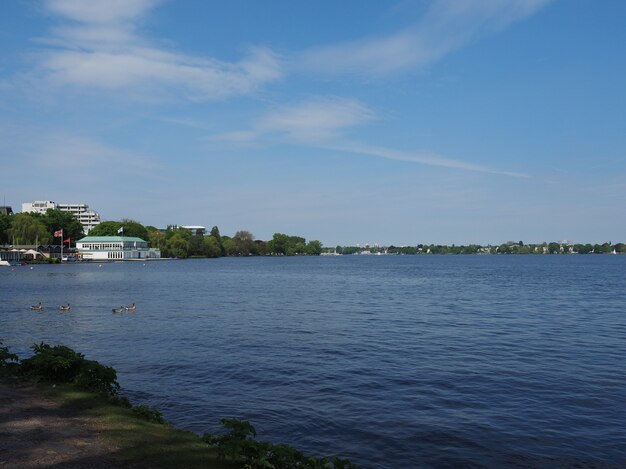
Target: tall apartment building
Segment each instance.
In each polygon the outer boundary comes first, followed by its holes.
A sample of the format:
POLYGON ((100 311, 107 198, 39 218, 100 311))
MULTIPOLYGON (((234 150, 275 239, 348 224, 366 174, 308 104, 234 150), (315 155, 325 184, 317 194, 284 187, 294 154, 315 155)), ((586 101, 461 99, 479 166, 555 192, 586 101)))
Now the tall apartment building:
POLYGON ((55 209, 70 213, 81 223, 86 234, 94 227, 100 223, 100 217, 98 213, 92 210, 90 210, 88 204, 78 204, 56 203, 52 201, 34 201, 36 202, 22 204, 22 212, 27 212, 44 213, 49 209, 55 209))

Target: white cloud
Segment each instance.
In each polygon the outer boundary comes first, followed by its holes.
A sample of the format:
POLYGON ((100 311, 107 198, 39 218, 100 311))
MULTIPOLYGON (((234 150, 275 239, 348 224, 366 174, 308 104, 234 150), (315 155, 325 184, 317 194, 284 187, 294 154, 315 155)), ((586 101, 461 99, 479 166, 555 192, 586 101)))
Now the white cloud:
POLYGON ((332 150, 371 156, 392 160, 410 162, 434 166, 444 167, 454 169, 504 175, 512 177, 523 178, 528 178, 528 174, 500 170, 485 166, 465 162, 458 160, 443 157, 434 153, 422 152, 405 152, 387 148, 373 146, 353 144, 348 144, 344 145, 338 145, 324 146, 332 150))
POLYGON ((315 48, 304 53, 298 62, 298 66, 304 69, 326 74, 353 73, 378 76, 414 68, 420 68, 469 43, 480 36, 500 31, 512 23, 530 16, 552 0, 435 0, 419 21, 403 31, 387 36, 357 40, 315 48))
POLYGON ((215 136, 214 139, 226 141, 237 144, 249 144, 262 142, 272 137, 280 141, 295 142, 329 150, 376 157, 391 160, 409 162, 448 168, 526 178, 527 174, 505 171, 443 157, 434 153, 420 152, 405 152, 387 148, 355 143, 345 143, 344 133, 348 129, 365 123, 375 118, 375 113, 361 102, 353 99, 319 97, 294 105, 277 107, 255 121, 250 129, 233 131, 215 136))
POLYGON ((348 128, 368 121, 374 118, 374 113, 358 100, 337 98, 319 98, 294 106, 278 108, 261 118, 256 125, 257 130, 266 133, 280 133, 297 140, 327 140, 337 135, 337 133, 348 128))
POLYGON ((146 0, 117 0, 98 3, 75 0, 51 0, 46 4, 51 12, 61 16, 66 21, 63 25, 51 30, 51 36, 39 40, 49 46, 39 57, 40 74, 47 82, 60 86, 119 91, 129 91, 138 96, 157 95, 162 98, 181 97, 192 100, 208 100, 249 93, 265 84, 279 79, 282 75, 279 57, 268 49, 260 47, 250 49, 248 56, 237 62, 232 63, 204 57, 191 56, 161 49, 152 45, 136 32, 136 23, 157 2, 146 0))
POLYGON ((255 121, 250 130, 246 130, 231 132, 217 137, 223 140, 242 143, 249 142, 268 136, 277 136, 281 138, 294 141, 312 143, 330 140, 340 135, 342 131, 354 126, 362 124, 375 118, 375 113, 358 100, 333 97, 317 97, 297 104, 277 107, 255 121))
POLYGON ((144 14, 158 2, 155 0, 108 0, 104 2, 87 2, 83 0, 49 0, 46 2, 49 10, 72 20, 87 23, 106 23, 126 21, 134 19, 144 14))

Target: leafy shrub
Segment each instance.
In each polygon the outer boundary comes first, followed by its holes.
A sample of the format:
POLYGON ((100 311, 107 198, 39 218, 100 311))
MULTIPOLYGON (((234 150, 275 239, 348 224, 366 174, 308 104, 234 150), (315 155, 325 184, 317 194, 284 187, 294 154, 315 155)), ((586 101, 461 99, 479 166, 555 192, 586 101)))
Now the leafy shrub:
POLYGON ((84 360, 84 356, 65 346, 51 346, 42 342, 39 344, 35 344, 31 347, 35 354, 30 358, 22 360, 21 369, 24 375, 37 380, 56 382, 71 382, 74 377, 78 374, 81 361, 84 360))
POLYGON ((2 340, 0 340, 0 375, 5 375, 3 376, 14 374, 17 369, 19 365, 19 361, 18 356, 14 354, 9 352, 9 348, 3 345, 2 340))
POLYGON ((102 365, 96 361, 88 360, 82 360, 79 372, 75 377, 73 383, 81 388, 112 395, 116 395, 119 390, 120 386, 116 380, 117 376, 114 368, 102 365))
POLYGON ((132 412, 136 415, 142 418, 151 422, 163 424, 167 422, 162 416, 161 412, 148 406, 142 405, 132 406, 132 412))
POLYGON ((256 441, 256 429, 247 421, 232 419, 223 419, 219 422, 231 431, 223 435, 213 435, 206 433, 202 437, 205 442, 217 448, 219 458, 223 459, 228 458, 242 463, 244 469, 356 469, 358 468, 349 461, 336 458, 329 460, 325 458, 307 457, 297 450, 287 445, 256 441))
POLYGON ((118 392, 120 387, 116 379, 116 372, 113 368, 102 365, 96 361, 86 360, 83 355, 65 346, 51 346, 42 342, 32 346, 34 353, 32 357, 21 361, 20 372, 26 377, 40 381, 70 383, 84 389, 114 395, 118 392))

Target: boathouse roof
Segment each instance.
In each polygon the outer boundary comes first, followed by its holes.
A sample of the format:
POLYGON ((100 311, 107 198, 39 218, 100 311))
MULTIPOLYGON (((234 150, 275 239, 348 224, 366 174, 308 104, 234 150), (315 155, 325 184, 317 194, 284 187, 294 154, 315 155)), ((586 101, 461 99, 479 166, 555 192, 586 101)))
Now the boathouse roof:
POLYGON ((87 236, 75 242, 85 243, 112 242, 146 242, 146 241, 138 237, 114 236, 87 236))

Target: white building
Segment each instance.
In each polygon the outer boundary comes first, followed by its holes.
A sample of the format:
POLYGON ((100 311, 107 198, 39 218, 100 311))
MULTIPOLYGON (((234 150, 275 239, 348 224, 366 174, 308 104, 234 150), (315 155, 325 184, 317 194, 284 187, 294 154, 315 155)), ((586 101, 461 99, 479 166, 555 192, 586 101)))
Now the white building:
POLYGON ((22 212, 27 213, 40 213, 44 214, 48 209, 56 209, 56 203, 52 201, 37 201, 30 203, 22 203, 22 212))
POLYGON ((85 260, 93 260, 97 261, 114 260, 147 259, 160 257, 160 250, 149 248, 147 242, 140 238, 136 237, 112 236, 90 237, 88 236, 77 241, 76 246, 80 257, 85 260))
POLYGON ((89 206, 86 204, 78 204, 56 203, 52 201, 34 201, 36 202, 22 204, 22 212, 27 212, 44 213, 49 209, 55 209, 70 213, 81 223, 86 234, 93 228, 101 222, 100 217, 98 213, 92 210, 89 210, 89 206))
POLYGON ((187 229, 191 231, 192 235, 196 235, 199 231, 206 234, 206 227, 198 225, 185 225, 187 226, 182 226, 182 228, 187 229))

